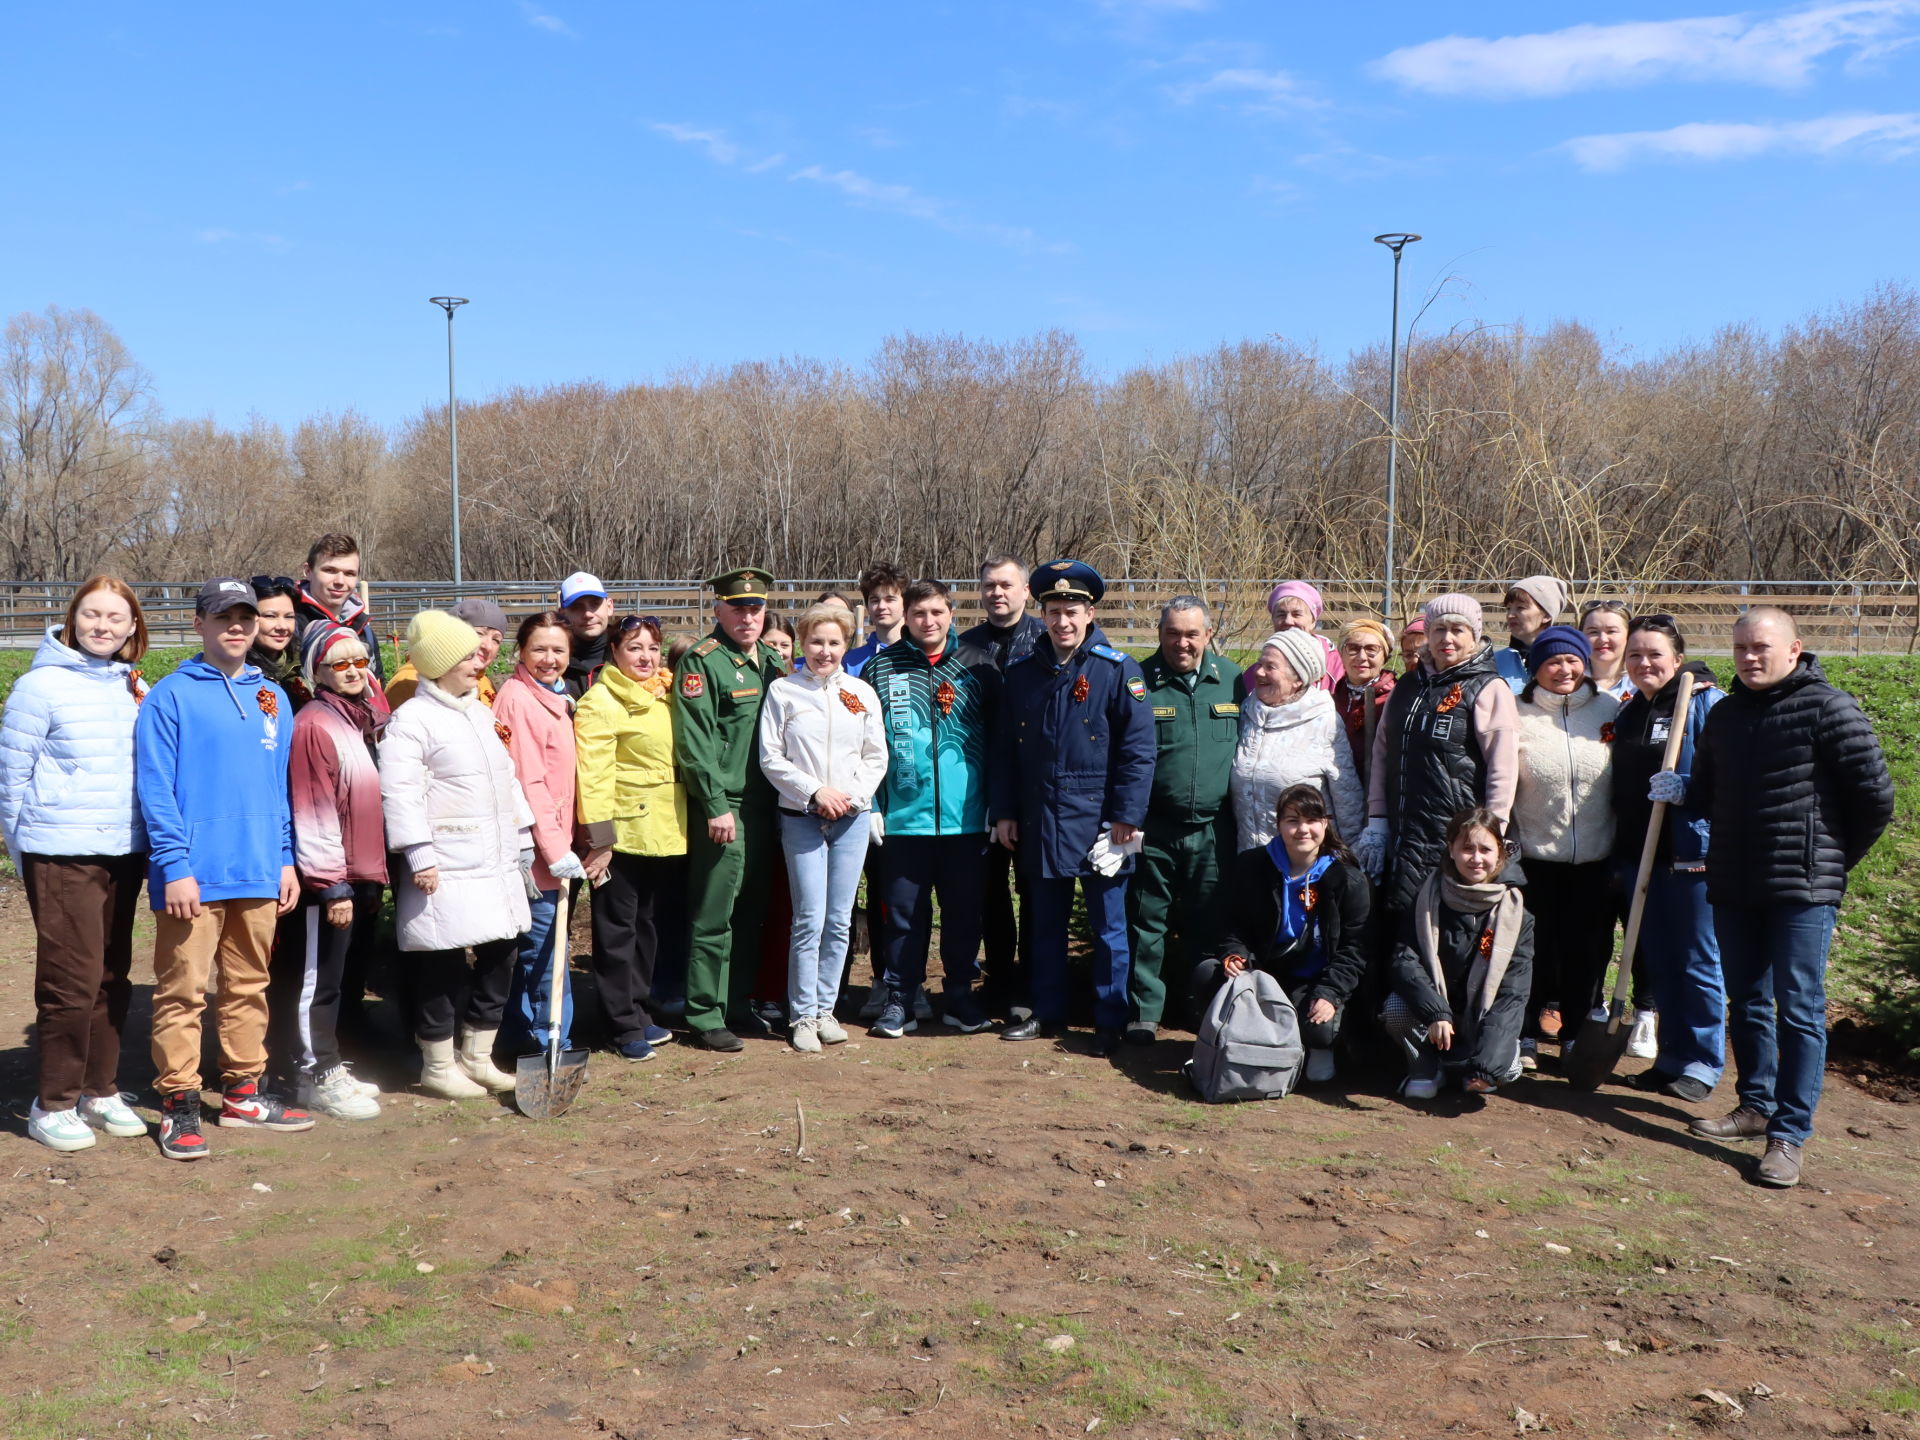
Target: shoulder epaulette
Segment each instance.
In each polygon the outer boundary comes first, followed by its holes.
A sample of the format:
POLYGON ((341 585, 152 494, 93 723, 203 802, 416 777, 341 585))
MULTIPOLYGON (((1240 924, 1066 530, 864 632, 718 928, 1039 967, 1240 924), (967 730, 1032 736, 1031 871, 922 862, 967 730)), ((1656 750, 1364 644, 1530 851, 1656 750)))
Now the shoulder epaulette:
POLYGON ((1090 647, 1091 653, 1116 663, 1124 662, 1128 657, 1122 652, 1110 646, 1102 644, 1090 647))
POLYGON ((693 647, 690 653, 695 656, 704 657, 710 654, 718 648, 720 642, 717 637, 710 636, 693 647))

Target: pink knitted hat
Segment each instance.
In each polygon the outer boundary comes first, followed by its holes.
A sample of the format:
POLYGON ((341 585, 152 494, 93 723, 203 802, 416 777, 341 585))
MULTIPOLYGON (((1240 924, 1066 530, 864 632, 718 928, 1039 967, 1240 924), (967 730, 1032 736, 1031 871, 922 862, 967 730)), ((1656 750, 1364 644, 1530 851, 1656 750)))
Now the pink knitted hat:
POLYGON ((1424 605, 1422 615, 1428 628, 1448 620, 1465 621, 1477 637, 1484 633, 1484 619, 1482 606, 1478 600, 1464 593, 1452 592, 1435 597, 1424 605))
POLYGON ((1305 602, 1316 622, 1321 616, 1324 609, 1323 597, 1315 587, 1305 581, 1287 581, 1275 585, 1269 595, 1267 603, 1270 614, 1277 600, 1287 597, 1297 598, 1305 602))

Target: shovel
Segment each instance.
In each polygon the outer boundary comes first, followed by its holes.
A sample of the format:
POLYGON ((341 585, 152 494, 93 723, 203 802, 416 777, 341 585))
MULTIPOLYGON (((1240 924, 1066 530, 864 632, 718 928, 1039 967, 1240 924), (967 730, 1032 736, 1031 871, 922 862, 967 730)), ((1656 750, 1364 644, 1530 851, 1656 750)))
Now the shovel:
MULTIPOLYGON (((1610 1006, 1594 1008, 1585 1019, 1571 1047, 1571 1055, 1563 1057, 1562 1074, 1572 1089, 1592 1091, 1609 1078, 1625 1051, 1631 1031, 1624 1021, 1633 965, 1644 914, 1646 897, 1667 810, 1666 802, 1654 802, 1643 847, 1610 1006)), ((1669 771, 1676 765, 1684 738, 1695 676, 1682 673, 1661 768, 1669 771)))
POLYGON ((587 1075, 588 1053, 583 1049, 560 1050, 564 1011, 564 995, 569 959, 569 887, 563 882, 559 888, 553 925, 553 951, 550 969, 549 1006, 549 1043, 544 1053, 518 1058, 514 1094, 518 1110, 529 1118, 552 1118, 564 1114, 572 1104, 587 1075))

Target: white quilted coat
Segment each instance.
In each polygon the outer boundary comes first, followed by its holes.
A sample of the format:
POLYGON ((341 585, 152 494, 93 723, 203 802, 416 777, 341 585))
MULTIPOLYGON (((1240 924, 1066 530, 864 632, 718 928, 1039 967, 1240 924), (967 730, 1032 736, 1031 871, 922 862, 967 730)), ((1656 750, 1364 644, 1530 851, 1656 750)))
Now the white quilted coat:
POLYGON ((1610 725, 1621 708, 1614 698, 1583 686, 1567 697, 1536 687, 1533 700, 1517 704, 1519 774, 1512 816, 1513 831, 1525 859, 1584 864, 1606 859, 1612 852, 1615 833, 1612 793, 1610 725))
POLYGON ((1322 789, 1341 837, 1351 843, 1366 821, 1366 803, 1344 724, 1328 692, 1315 687, 1287 705, 1267 706, 1251 693, 1242 704, 1239 736, 1231 771, 1230 790, 1236 820, 1238 849, 1243 851, 1267 845, 1277 834, 1277 802, 1283 791, 1296 784, 1312 784, 1322 789))
POLYGON ((509 753, 496 732, 494 714, 473 695, 454 698, 429 681, 422 681, 417 692, 394 712, 379 747, 381 787, 388 848, 405 855, 408 871, 438 868, 439 888, 429 897, 407 878, 395 877, 396 922, 400 950, 412 952, 454 949, 524 934, 531 918, 520 866, 520 851, 531 847, 532 812, 520 788, 509 753))
POLYGON ((146 849, 146 837, 134 785, 134 729, 139 707, 128 681, 134 667, 124 662, 101 660, 63 644, 56 625, 48 629, 29 670, 14 684, 0 727, 0 826, 11 854, 122 856, 146 849))

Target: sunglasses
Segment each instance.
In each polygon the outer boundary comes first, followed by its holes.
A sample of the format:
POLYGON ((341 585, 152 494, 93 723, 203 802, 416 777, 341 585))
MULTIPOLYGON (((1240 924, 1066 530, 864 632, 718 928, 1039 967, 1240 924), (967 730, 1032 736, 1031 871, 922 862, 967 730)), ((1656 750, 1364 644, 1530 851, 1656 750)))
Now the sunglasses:
POLYGON ((1629 603, 1622 600, 1601 598, 1584 602, 1580 612, 1583 616, 1602 609, 1614 610, 1622 612, 1630 612, 1629 603))
POLYGON ((1635 617, 1631 624, 1630 629, 1653 628, 1667 630, 1677 629, 1677 621, 1673 615, 1665 613, 1647 613, 1635 617))
POLYGON ((323 662, 323 668, 331 671, 336 674, 342 674, 351 669, 366 670, 370 668, 370 658, 366 656, 327 662, 323 662))
POLYGON ((636 629, 651 628, 657 635, 664 630, 663 623, 658 616, 630 614, 621 619, 616 630, 617 634, 624 635, 636 629))
POLYGON ((272 591, 295 591, 298 587, 294 580, 286 576, 271 576, 262 574, 251 577, 248 583, 257 594, 265 594, 272 591))

